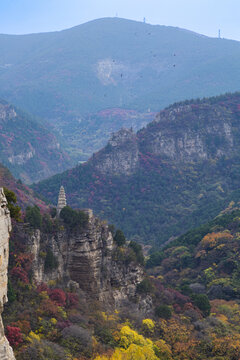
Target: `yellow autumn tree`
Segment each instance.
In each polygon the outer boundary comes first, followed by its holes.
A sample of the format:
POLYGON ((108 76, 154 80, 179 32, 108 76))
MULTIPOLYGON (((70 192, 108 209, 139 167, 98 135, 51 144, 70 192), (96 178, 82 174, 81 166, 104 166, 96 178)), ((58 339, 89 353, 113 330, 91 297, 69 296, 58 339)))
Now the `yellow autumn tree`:
POLYGON ((149 339, 146 338, 136 332, 126 325, 122 327, 119 336, 119 347, 116 349, 111 357, 101 356, 96 357, 95 360, 160 360, 158 359, 167 360, 172 360, 171 351, 164 341, 162 340, 156 345, 149 339))

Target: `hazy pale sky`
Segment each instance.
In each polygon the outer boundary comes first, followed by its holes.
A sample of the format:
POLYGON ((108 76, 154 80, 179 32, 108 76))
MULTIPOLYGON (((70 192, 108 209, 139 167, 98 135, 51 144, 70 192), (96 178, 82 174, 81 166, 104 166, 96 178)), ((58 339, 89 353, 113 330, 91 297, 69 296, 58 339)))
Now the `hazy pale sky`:
POLYGON ((155 24, 176 26, 198 32, 202 34, 216 37, 220 28, 223 37, 240 40, 240 0, 0 0, 0 33, 17 34, 52 31, 66 29, 97 18, 118 16, 124 18, 142 21, 145 16, 147 23, 155 24))

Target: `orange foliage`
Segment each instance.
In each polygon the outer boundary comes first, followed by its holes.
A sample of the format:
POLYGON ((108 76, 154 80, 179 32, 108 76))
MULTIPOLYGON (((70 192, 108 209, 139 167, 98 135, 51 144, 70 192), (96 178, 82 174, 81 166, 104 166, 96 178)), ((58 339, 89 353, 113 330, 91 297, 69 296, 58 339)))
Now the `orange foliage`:
POLYGON ((46 315, 51 317, 55 317, 57 316, 59 311, 58 312, 58 307, 55 302, 50 299, 43 299, 41 302, 39 309, 39 314, 42 315, 46 315))
POLYGON ((200 247, 204 249, 211 249, 218 245, 218 243, 222 240, 228 240, 228 241, 233 239, 233 237, 230 233, 224 232, 213 233, 215 232, 205 235, 204 237, 201 241, 200 243, 200 247))

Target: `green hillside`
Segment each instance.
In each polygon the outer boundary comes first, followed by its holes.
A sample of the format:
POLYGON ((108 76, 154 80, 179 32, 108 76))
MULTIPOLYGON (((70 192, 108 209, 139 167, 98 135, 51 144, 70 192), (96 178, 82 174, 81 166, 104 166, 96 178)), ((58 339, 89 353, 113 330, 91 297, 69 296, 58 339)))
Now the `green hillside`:
POLYGON ((113 136, 106 147, 96 154, 86 163, 34 185, 34 189, 55 203, 60 185, 64 185, 70 205, 81 208, 90 207, 102 217, 122 228, 128 237, 158 246, 164 241, 204 222, 215 216, 234 199, 239 201, 240 167, 239 149, 240 123, 240 94, 236 93, 213 98, 176 104, 161 112, 153 122, 136 134, 130 131, 124 130, 113 136))

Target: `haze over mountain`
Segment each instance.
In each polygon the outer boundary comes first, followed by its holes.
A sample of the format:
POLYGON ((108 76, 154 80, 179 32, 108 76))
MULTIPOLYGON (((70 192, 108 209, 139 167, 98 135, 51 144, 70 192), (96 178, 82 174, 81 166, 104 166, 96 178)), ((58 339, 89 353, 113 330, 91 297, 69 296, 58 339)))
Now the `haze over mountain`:
POLYGON ((0 161, 11 170, 15 177, 19 178, 26 183, 30 183, 45 178, 70 167, 72 163, 67 155, 61 148, 59 143, 53 134, 35 118, 4 101, 0 100, 0 161))
MULTIPOLYGON (((98 121, 94 121, 94 113, 107 109, 116 108, 133 110, 144 113, 151 111, 155 112, 173 102, 188 98, 209 96, 239 89, 240 67, 239 68, 240 44, 236 41, 211 38, 178 28, 162 26, 155 26, 138 22, 116 18, 106 18, 93 21, 64 31, 47 33, 16 36, 12 35, 0 35, 0 96, 24 109, 49 121, 55 126, 55 130, 63 136, 67 148, 73 158, 82 160, 101 147, 99 141, 88 142, 91 136, 105 141, 113 129, 109 128, 109 124, 98 134, 99 126, 98 121), (73 142, 70 132, 76 133, 73 142), (93 121, 87 122, 89 113, 93 121), (87 141, 83 135, 88 134, 87 141), (65 135, 66 127, 69 132, 65 135), (75 143, 79 143, 78 149, 75 143)), ((140 127, 137 115, 133 123, 136 129, 140 127)), ((121 118, 118 122, 119 129, 123 124, 121 118)), ((105 122, 104 117, 101 122, 105 122)))
POLYGON ((136 133, 132 131, 124 129, 113 135, 107 146, 93 156, 87 163, 46 180, 35 185, 34 189, 56 203, 59 186, 64 184, 69 204, 75 207, 91 207, 100 215, 123 229, 127 236, 158 245, 172 236, 176 236, 195 225, 198 225, 218 214, 229 202, 240 198, 239 189, 239 170, 240 166, 239 151, 240 125, 240 94, 231 94, 199 101, 189 101, 173 105, 159 113, 155 120, 136 133))

